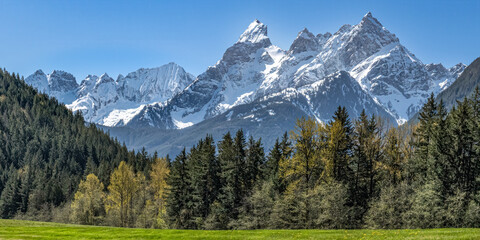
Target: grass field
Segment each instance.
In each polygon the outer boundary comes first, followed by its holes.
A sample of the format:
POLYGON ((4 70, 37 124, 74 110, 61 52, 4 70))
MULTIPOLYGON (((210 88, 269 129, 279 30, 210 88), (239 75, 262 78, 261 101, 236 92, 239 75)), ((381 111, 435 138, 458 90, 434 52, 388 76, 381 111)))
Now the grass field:
POLYGON ((415 229, 409 230, 254 230, 220 231, 182 230, 169 230, 137 229, 106 227, 76 225, 52 223, 12 220, 0 220, 0 239, 323 239, 327 240, 334 239, 480 239, 480 229, 435 229, 419 230, 415 229))

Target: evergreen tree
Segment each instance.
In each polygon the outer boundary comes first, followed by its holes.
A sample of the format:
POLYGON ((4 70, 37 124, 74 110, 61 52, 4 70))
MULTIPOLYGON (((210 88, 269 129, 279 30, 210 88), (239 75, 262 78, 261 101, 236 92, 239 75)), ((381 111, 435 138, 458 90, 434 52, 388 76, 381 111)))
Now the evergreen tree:
POLYGON ((335 121, 330 123, 327 127, 328 135, 326 146, 323 151, 322 158, 325 168, 322 175, 324 179, 328 182, 334 180, 343 183, 347 184, 351 182, 351 178, 352 176, 350 166, 352 142, 351 143, 350 137, 347 133, 347 128, 343 125, 341 121, 335 121))
POLYGON ((282 178, 280 174, 280 167, 279 169, 280 162, 285 161, 291 157, 292 150, 291 149, 291 143, 288 136, 287 132, 285 132, 280 142, 277 138, 274 145, 267 158, 267 162, 265 164, 265 168, 264 173, 268 181, 273 181, 273 188, 277 194, 282 194, 286 187, 286 182, 282 178))
POLYGON ((381 176, 381 181, 384 185, 384 187, 390 185, 395 185, 399 183, 403 180, 402 175, 403 170, 404 166, 404 159, 405 157, 401 149, 401 141, 398 130, 395 128, 390 128, 387 132, 384 140, 383 149, 383 156, 382 160, 379 164, 379 168, 381 176))
POLYGON ((419 180, 423 182, 427 180, 427 176, 429 165, 432 160, 434 152, 434 147, 433 137, 436 132, 436 128, 439 116, 438 113, 438 106, 435 100, 433 92, 428 99, 426 104, 422 108, 419 113, 419 122, 418 127, 415 132, 415 159, 410 169, 412 171, 411 175, 416 176, 415 180, 419 180))
POLYGON ((219 149, 218 159, 220 166, 220 173, 219 173, 221 185, 217 201, 213 203, 211 209, 212 213, 208 221, 208 227, 215 229, 225 229, 230 227, 229 223, 238 218, 239 211, 244 195, 244 184, 243 180, 245 175, 244 169, 245 165, 245 139, 243 135, 243 131, 239 130, 236 134, 235 139, 232 139, 230 133, 225 134, 218 147, 219 149))
POLYGON ((14 216, 17 212, 21 204, 20 185, 20 181, 17 173, 12 169, 9 174, 8 180, 5 185, 0 197, 0 215, 4 218, 10 218, 14 216))
POLYGON ((191 188, 192 192, 191 197, 191 208, 193 216, 193 224, 198 228, 202 228, 206 218, 210 213, 210 205, 216 200, 219 189, 219 181, 218 177, 219 171, 219 165, 215 153, 215 148, 212 136, 208 136, 204 139, 200 140, 196 147, 192 148, 188 157, 189 158, 188 163, 189 173, 191 180, 191 188))
POLYGON ((471 105, 467 99, 462 102, 458 102, 458 108, 452 110, 451 115, 451 131, 449 132, 452 139, 452 148, 454 158, 453 166, 455 166, 455 177, 454 182, 457 188, 463 192, 472 193, 476 187, 475 184, 477 174, 475 171, 475 154, 474 145, 475 145, 473 133, 474 133, 473 110, 471 105))
POLYGON ((170 226, 173 228, 193 228, 189 223, 189 219, 191 218, 191 211, 189 203, 189 199, 191 199, 191 193, 189 173, 187 163, 187 156, 185 148, 181 152, 181 153, 173 160, 170 173, 167 179, 167 182, 170 187, 169 193, 167 197, 167 214, 169 218, 170 226))
POLYGON ((375 195, 376 191, 376 185, 378 178, 377 170, 382 157, 381 137, 379 132, 378 123, 373 115, 369 120, 368 117, 363 109, 359 119, 355 121, 355 125, 354 132, 355 132, 352 163, 354 172, 353 189, 354 204, 366 209, 367 207, 369 199, 375 195))
POLYGON ((263 180, 263 171, 262 167, 265 162, 265 156, 264 151, 261 140, 255 141, 253 137, 250 137, 248 141, 248 145, 246 153, 245 164, 245 177, 244 175, 245 190, 247 195, 250 195, 253 188, 258 181, 263 180))

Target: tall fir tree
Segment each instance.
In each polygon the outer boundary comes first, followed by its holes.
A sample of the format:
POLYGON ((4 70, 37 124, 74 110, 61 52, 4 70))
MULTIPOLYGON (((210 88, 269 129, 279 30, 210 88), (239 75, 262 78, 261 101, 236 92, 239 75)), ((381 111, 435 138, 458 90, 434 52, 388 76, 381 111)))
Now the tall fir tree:
POLYGON ((168 177, 167 182, 170 187, 168 196, 167 197, 167 214, 169 218, 169 223, 172 228, 193 228, 189 221, 192 215, 191 210, 191 206, 189 202, 191 198, 191 192, 189 170, 187 164, 187 155, 185 147, 181 152, 174 160, 171 165, 170 173, 168 177))
POLYGON ((210 213, 210 205, 216 200, 219 189, 219 181, 218 177, 219 171, 219 165, 215 153, 215 148, 212 136, 208 136, 204 139, 200 140, 196 146, 192 148, 190 153, 188 156, 188 165, 191 184, 191 208, 193 217, 192 224, 196 225, 196 228, 203 228, 203 225, 206 218, 210 213))

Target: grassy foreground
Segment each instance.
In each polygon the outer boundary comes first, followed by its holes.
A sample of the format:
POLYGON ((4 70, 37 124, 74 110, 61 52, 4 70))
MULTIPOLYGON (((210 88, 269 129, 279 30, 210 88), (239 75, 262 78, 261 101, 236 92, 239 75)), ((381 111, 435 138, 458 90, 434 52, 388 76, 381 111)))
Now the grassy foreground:
POLYGON ((0 239, 323 239, 327 240, 334 239, 480 239, 480 229, 435 229, 419 230, 415 229, 411 230, 254 230, 220 231, 181 230, 130 229, 126 228, 102 227, 39 222, 12 220, 0 220, 0 239))

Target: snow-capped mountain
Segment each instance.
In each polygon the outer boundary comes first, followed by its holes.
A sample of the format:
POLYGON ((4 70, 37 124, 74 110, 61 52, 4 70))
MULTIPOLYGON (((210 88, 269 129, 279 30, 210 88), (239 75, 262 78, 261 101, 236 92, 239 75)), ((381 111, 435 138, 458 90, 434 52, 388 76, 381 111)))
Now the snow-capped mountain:
POLYGON ((53 74, 45 75, 40 69, 25 79, 27 83, 48 94, 57 98, 73 111, 81 111, 87 121, 108 126, 124 125, 133 117, 146 105, 165 101, 181 91, 196 78, 187 72, 181 67, 173 62, 160 67, 147 69, 143 68, 128 74, 125 77, 121 75, 115 80, 105 73, 99 77, 94 75, 89 75, 78 85, 72 75, 61 71, 53 71, 53 74))
POLYGON ((465 66, 461 63, 447 70, 434 64, 425 65, 403 46, 395 35, 388 30, 368 12, 357 25, 344 25, 333 35, 329 33, 315 35, 304 28, 297 36, 287 52, 272 44, 267 34, 267 26, 257 20, 251 23, 235 44, 226 50, 223 56, 214 66, 210 67, 182 92, 165 103, 152 105, 144 109, 126 125, 133 127, 148 126, 170 129, 188 127, 223 113, 236 106, 249 103, 258 99, 270 100, 272 96, 282 96, 287 99, 289 93, 302 94, 310 103, 298 106, 308 113, 320 120, 329 119, 333 111, 325 111, 334 103, 356 109, 353 116, 360 112, 362 108, 367 108, 387 118, 393 118, 396 123, 400 124, 406 121, 417 112, 431 92, 437 94, 449 86, 463 70, 465 66), (357 84, 342 85, 352 91, 360 89, 363 101, 348 101, 337 95, 331 94, 328 89, 321 92, 315 91, 321 84, 342 71, 342 79, 353 78, 357 84), (328 96, 325 101, 318 103, 311 103, 312 96, 328 96))
POLYGON ((233 45, 227 49, 219 61, 196 78, 174 63, 151 69, 141 69, 114 80, 106 74, 99 77, 90 75, 77 86, 71 83, 71 78, 55 72, 47 76, 39 70, 26 79, 28 83, 54 96, 60 96, 62 91, 70 92, 75 88, 75 99, 70 102, 63 100, 73 111, 82 111, 87 121, 110 127, 151 128, 172 131, 189 127, 212 131, 213 118, 217 129, 222 126, 240 126, 253 133, 259 133, 258 128, 265 128, 265 121, 275 122, 278 130, 291 125, 281 122, 292 120, 287 118, 278 119, 278 112, 286 113, 282 108, 286 108, 297 116, 299 112, 324 122, 328 121, 339 104, 345 107, 354 118, 364 109, 370 114, 374 113, 396 124, 402 124, 417 112, 431 93, 438 94, 449 87, 465 68, 464 64, 458 64, 448 69, 440 64, 424 64, 402 44, 397 36, 386 29, 371 13, 367 13, 357 25, 344 25, 335 33, 313 34, 306 28, 300 31, 287 51, 273 45, 268 35, 267 26, 256 19, 252 22, 233 45), (58 87, 64 78, 64 89, 58 87))
POLYGON ((41 70, 37 70, 36 72, 25 79, 25 82, 31 85, 39 90, 39 91, 55 97, 61 102, 67 104, 73 102, 75 99, 75 93, 78 86, 75 77, 71 74, 63 71, 55 70, 50 74, 46 74, 41 70))

